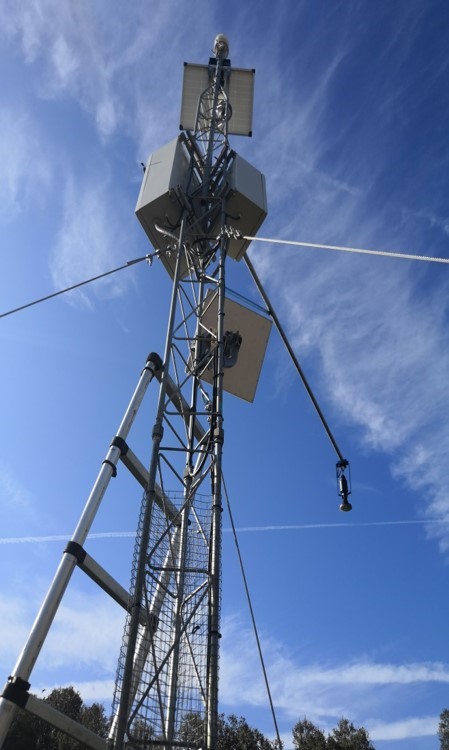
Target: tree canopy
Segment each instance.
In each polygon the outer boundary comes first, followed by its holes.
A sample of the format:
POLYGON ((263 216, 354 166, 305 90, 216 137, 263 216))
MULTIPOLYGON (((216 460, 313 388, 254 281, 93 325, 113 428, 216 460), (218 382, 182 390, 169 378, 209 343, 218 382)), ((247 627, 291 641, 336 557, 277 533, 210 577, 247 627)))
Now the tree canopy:
MULTIPOLYGON (((296 750, 375 750, 365 728, 356 726, 346 718, 342 718, 334 729, 327 735, 305 717, 293 727, 293 744, 296 750)), ((85 746, 81 743, 68 737, 50 725, 27 712, 20 710, 15 718, 3 747, 6 750, 84 750, 85 746)), ((77 691, 72 687, 54 689, 44 700, 67 716, 79 722, 100 736, 107 737, 109 723, 106 717, 104 707, 98 703, 86 705, 77 691)), ((226 717, 221 713, 218 724, 217 750, 282 750, 275 741, 269 739, 257 729, 250 726, 246 720, 233 714, 226 717)), ((202 745, 205 732, 204 718, 195 713, 186 716, 178 731, 178 741, 190 743, 194 746, 202 745)), ((449 710, 444 710, 440 715, 439 734, 441 750, 449 750, 449 710)), ((134 727, 135 740, 151 739, 151 726, 134 727)))
POLYGON ((305 718, 301 721, 298 721, 296 725, 293 728, 293 744, 297 750, 326 750, 327 742, 324 733, 311 722, 305 718))
POLYGON ((449 750, 449 709, 444 709, 440 715, 440 719, 439 723, 438 734, 440 742, 440 750, 449 750))
POLYGON ((337 726, 327 738, 327 748, 330 750, 373 750, 373 746, 370 740, 369 735, 366 729, 362 727, 356 728, 352 722, 345 718, 342 718, 337 726))
MULTIPOLYGON (((48 724, 29 713, 21 710, 14 720, 3 746, 3 750, 82 750, 85 746, 81 743, 68 737, 48 724)), ((69 717, 79 722, 100 736, 107 737, 108 723, 103 706, 97 702, 89 706, 85 705, 79 693, 72 687, 54 689, 44 700, 69 717)))
MULTIPOLYGON (((225 716, 221 713, 218 722, 217 750, 277 750, 277 743, 270 741, 257 729, 251 727, 244 718, 233 715, 225 716)), ((178 739, 186 743, 190 742, 194 745, 201 744, 205 732, 204 719, 194 712, 185 717, 178 733, 178 739)))
POLYGON ((293 729, 293 744, 297 750, 375 750, 371 742, 367 730, 362 727, 357 728, 347 718, 342 718, 338 724, 327 737, 322 731, 306 718, 298 722, 293 729))
POLYGON ((269 740, 257 729, 250 727, 246 720, 242 717, 237 718, 235 715, 230 715, 226 718, 222 715, 219 722, 217 750, 274 750, 276 744, 269 740))

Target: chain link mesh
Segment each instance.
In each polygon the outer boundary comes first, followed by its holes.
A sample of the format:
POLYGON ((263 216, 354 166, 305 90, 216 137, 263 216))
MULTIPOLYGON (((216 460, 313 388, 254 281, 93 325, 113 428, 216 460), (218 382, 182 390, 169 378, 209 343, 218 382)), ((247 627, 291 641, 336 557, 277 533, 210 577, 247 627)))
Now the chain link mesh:
MULTIPOLYGON (((208 574, 211 515, 211 497, 197 494, 186 500, 180 495, 170 495, 169 500, 179 511, 174 515, 155 503, 152 509, 144 589, 142 599, 142 614, 134 660, 133 677, 127 732, 128 738, 127 747, 144 748, 166 744, 195 748, 202 747, 205 723, 208 638, 208 574)), ((117 673, 112 716, 117 714, 120 700, 130 620, 129 614, 125 626, 117 673)), ((146 499, 144 495, 133 557, 131 596, 135 595, 135 584, 146 499)))

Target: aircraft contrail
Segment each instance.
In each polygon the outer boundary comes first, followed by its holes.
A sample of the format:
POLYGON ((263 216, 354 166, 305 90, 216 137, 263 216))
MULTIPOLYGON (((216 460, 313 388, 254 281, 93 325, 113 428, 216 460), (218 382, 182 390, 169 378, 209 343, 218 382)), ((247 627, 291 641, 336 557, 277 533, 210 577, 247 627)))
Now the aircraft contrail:
MULTIPOLYGON (((317 529, 325 529, 332 528, 397 526, 406 525, 425 525, 448 524, 449 520, 437 519, 432 520, 403 520, 383 521, 351 523, 350 522, 284 525, 251 526, 235 528, 237 533, 248 533, 282 531, 291 531, 317 529)), ((0 545, 9 545, 33 543, 58 542, 64 542, 70 540, 71 534, 61 534, 59 535, 15 537, 8 537, 0 538, 0 545)), ((135 532, 129 531, 108 531, 89 534, 87 538, 91 540, 98 539, 129 538, 135 537, 135 532)), ((224 528, 223 532, 228 533, 233 530, 230 528, 224 528)))

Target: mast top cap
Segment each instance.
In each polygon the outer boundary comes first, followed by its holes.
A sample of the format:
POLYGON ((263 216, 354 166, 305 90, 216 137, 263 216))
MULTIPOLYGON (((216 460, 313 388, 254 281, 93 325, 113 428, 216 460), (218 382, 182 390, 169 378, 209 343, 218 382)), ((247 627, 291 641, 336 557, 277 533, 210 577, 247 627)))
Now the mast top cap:
POLYGON ((229 41, 226 35, 222 34, 218 34, 215 38, 214 43, 214 52, 217 58, 224 59, 228 58, 229 52, 229 41))

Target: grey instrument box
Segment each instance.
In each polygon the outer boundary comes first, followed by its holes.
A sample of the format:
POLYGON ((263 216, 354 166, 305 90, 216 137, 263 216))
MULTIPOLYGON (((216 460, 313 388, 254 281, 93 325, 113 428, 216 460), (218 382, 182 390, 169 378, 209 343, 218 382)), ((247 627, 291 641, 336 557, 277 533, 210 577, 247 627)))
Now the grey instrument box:
MULTIPOLYGON (((170 276, 174 276, 176 253, 167 254, 167 249, 173 246, 174 240, 155 229, 155 224, 176 235, 182 215, 182 202, 176 194, 188 196, 199 187, 197 178, 192 174, 190 167, 190 157, 181 135, 152 154, 149 158, 146 168, 136 207, 136 214, 155 249, 162 250, 161 259, 170 276)), ((226 179, 228 191, 226 206, 227 217, 226 222, 227 226, 234 228, 244 235, 254 236, 267 215, 267 205, 264 175, 241 157, 236 154, 231 163, 226 179)), ((241 260, 251 240, 231 238, 228 248, 228 255, 237 260, 241 260)), ((194 226, 201 217, 199 201, 193 201, 192 206, 194 213, 191 226, 186 229, 194 232, 194 226)), ((209 234, 219 236, 222 218, 218 216, 209 234)), ((181 271, 181 277, 187 273, 187 267, 184 261, 181 271)))

